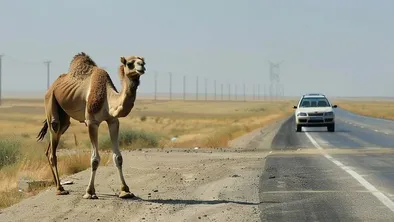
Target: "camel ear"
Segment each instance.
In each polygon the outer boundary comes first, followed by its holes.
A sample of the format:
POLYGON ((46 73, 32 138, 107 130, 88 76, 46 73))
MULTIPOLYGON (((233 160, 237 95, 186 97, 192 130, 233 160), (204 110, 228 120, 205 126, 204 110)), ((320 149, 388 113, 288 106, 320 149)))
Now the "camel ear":
POLYGON ((120 60, 123 65, 126 65, 126 59, 124 57, 120 57, 120 60))

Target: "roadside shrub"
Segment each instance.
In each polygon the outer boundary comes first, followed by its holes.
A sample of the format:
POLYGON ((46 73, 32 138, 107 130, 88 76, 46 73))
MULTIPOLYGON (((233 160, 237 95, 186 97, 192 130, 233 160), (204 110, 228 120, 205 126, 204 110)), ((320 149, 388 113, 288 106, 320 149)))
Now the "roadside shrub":
POLYGON ((146 121, 147 119, 147 117, 145 116, 141 116, 140 119, 142 122, 146 121))
POLYGON ((0 168, 5 167, 3 166, 11 165, 17 162, 19 159, 21 155, 20 148, 20 143, 16 141, 6 140, 0 140, 0 168))
MULTIPOLYGON (((120 149, 128 149, 147 148, 151 148, 158 147, 160 138, 161 137, 156 134, 151 132, 147 132, 142 130, 133 130, 130 129, 126 130, 120 130, 119 135, 119 143, 120 149)), ((99 149, 107 150, 111 150, 112 148, 112 143, 109 135, 106 136, 99 140, 99 149)), ((90 142, 89 145, 90 147, 90 142)))

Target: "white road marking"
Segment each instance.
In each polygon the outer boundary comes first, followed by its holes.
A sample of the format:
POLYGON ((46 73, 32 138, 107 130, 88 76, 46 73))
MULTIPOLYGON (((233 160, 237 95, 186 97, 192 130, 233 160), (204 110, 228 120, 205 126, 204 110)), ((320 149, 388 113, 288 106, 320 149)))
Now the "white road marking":
POLYGON ((386 196, 374 186, 366 180, 360 175, 345 165, 328 154, 324 153, 323 149, 313 138, 308 132, 305 132, 305 134, 314 146, 318 149, 323 151, 323 155, 329 160, 338 166, 343 170, 348 173, 354 178, 364 187, 369 191, 381 202, 393 212, 394 212, 394 202, 386 196))
POLYGON ((350 193, 348 192, 355 193, 371 193, 371 192, 367 190, 363 190, 347 191, 329 190, 300 190, 288 191, 282 190, 284 191, 266 191, 261 193, 268 194, 278 194, 295 193, 350 193))
MULTIPOLYGON (((346 123, 353 126, 357 126, 361 128, 367 128, 363 125, 355 124, 351 122, 347 121, 343 121, 346 123)), ((391 134, 387 132, 383 132, 379 130, 375 129, 370 129, 376 132, 381 132, 387 134, 385 135, 389 135, 391 134)))

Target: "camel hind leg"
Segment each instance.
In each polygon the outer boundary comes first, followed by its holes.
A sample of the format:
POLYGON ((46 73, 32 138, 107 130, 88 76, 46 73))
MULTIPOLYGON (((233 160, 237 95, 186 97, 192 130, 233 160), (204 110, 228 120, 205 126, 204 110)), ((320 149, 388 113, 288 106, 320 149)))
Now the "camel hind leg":
MULTIPOLYGON (((48 161, 51 171, 53 178, 54 183, 57 185, 57 181, 55 173, 50 159, 52 154, 51 145, 51 141, 49 141, 47 149, 45 153, 46 157, 47 157, 48 161)), ((70 124, 69 120, 68 123, 65 120, 63 124, 61 124, 61 134, 64 134, 66 130, 67 130, 70 124)))
POLYGON ((50 156, 49 156, 50 154, 51 142, 49 142, 48 145, 45 155, 46 155, 50 168, 53 178, 53 180, 54 182, 56 186, 57 184, 56 176, 52 167, 52 164, 50 160, 50 156))
POLYGON ((69 193, 69 192, 65 190, 60 183, 60 181, 57 164, 57 159, 56 150, 60 140, 61 135, 67 130, 70 124, 70 118, 59 105, 52 94, 46 97, 46 104, 47 122, 49 130, 50 141, 46 153, 48 159, 57 189, 56 194, 59 195, 65 195, 69 193))

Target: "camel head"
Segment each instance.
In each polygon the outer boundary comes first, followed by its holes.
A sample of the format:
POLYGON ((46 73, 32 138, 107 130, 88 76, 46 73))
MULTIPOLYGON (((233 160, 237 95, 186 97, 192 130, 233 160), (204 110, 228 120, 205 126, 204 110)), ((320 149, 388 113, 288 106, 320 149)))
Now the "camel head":
POLYGON ((121 57, 120 60, 123 66, 123 71, 125 75, 126 76, 130 78, 137 77, 138 77, 144 74, 146 70, 145 65, 145 60, 143 57, 139 56, 131 56, 127 57, 121 57))

